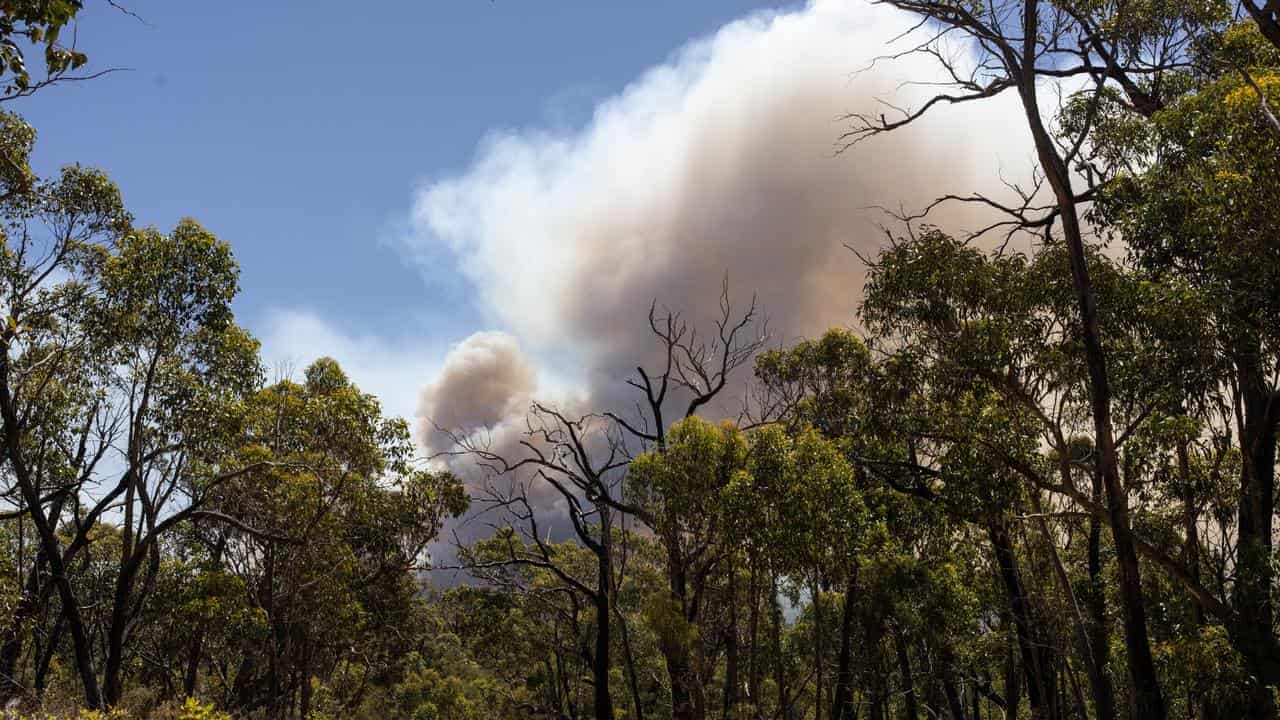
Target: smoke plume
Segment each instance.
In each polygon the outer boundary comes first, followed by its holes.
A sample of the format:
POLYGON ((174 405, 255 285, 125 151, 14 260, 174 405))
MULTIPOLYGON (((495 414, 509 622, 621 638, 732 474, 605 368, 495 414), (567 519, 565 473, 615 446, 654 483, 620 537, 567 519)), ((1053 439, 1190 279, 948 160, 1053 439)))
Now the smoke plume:
MULTIPOLYGON (((887 215, 877 207, 917 209, 944 192, 992 191, 993 177, 1018 177, 1030 164, 1025 155, 1001 160, 998 147, 1027 147, 1016 106, 1002 100, 939 109, 917 124, 839 152, 848 112, 893 111, 879 100, 917 109, 933 88, 903 82, 939 80, 937 65, 923 56, 871 62, 922 38, 917 34, 886 44, 912 26, 911 19, 888 9, 849 0, 817 0, 800 10, 752 15, 691 43, 598 106, 587 125, 567 134, 534 128, 492 133, 463 173, 425 185, 414 201, 412 250, 436 259, 445 248, 473 287, 482 310, 526 349, 544 376, 551 368, 587 394, 586 407, 627 410, 636 397, 622 381, 656 349, 645 320, 651 302, 682 312, 706 330, 726 276, 735 302, 745 306, 754 292, 768 319, 773 344, 786 344, 834 326, 855 326, 865 268, 852 249, 872 256, 883 241, 887 215)), ((503 413, 518 413, 536 385, 530 363, 475 337, 464 342, 423 397, 419 417, 498 426, 503 413)), ((932 216, 929 221, 957 231, 979 226, 983 218, 967 207, 952 207, 932 216)))
POLYGON ((438 428, 461 433, 494 428, 505 419, 526 409, 532 399, 537 388, 536 372, 531 362, 521 351, 515 338, 502 332, 477 332, 450 349, 436 380, 421 391, 418 412, 419 435, 422 443, 431 449, 439 441, 430 430, 438 428))

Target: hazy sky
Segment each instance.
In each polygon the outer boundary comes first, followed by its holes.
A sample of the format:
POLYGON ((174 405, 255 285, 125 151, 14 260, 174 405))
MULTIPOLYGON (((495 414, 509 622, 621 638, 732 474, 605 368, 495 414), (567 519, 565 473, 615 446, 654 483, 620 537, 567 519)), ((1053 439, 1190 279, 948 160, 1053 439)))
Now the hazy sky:
POLYGON ((851 78, 907 21, 858 0, 818 0, 814 5, 723 0, 619 2, 545 0, 399 0, 211 3, 124 0, 146 23, 89 0, 77 35, 95 70, 114 65, 133 69, 91 82, 57 87, 12 106, 39 129, 36 164, 44 172, 74 161, 108 170, 139 222, 167 228, 189 214, 232 243, 242 268, 239 318, 262 339, 268 361, 301 364, 331 353, 392 411, 409 417, 441 398, 489 397, 496 387, 514 388, 519 399, 559 381, 592 389, 630 366, 632 326, 641 333, 647 299, 714 307, 721 274, 728 271, 742 296, 760 289, 786 337, 852 321, 861 275, 842 245, 877 242, 880 235, 865 211, 870 203, 923 200, 925 191, 1011 170, 995 153, 1011 132, 998 113, 943 121, 857 157, 831 155, 840 112, 863 108, 903 78, 880 71, 851 78), (515 380, 485 375, 505 368, 523 372, 515 380), (484 388, 436 387, 462 379, 484 388))

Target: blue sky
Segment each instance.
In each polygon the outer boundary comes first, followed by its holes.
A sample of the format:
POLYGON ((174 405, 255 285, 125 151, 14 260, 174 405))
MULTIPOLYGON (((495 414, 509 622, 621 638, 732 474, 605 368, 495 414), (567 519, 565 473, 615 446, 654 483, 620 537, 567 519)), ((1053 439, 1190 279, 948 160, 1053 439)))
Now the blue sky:
POLYGON ((180 216, 193 216, 232 243, 243 269, 239 314, 253 328, 274 308, 305 309, 340 327, 389 339, 452 338, 477 321, 467 286, 453 274, 447 258, 426 271, 405 259, 393 239, 419 184, 462 170, 486 133, 506 127, 580 125, 595 104, 689 40, 763 4, 731 0, 616 2, 504 0, 404 0, 204 3, 126 0, 123 4, 147 21, 145 25, 97 0, 90 0, 79 24, 78 44, 90 54, 93 70, 115 65, 134 69, 88 83, 60 86, 14 106, 39 129, 37 164, 44 172, 72 162, 105 168, 120 185, 139 222, 169 228, 180 216))

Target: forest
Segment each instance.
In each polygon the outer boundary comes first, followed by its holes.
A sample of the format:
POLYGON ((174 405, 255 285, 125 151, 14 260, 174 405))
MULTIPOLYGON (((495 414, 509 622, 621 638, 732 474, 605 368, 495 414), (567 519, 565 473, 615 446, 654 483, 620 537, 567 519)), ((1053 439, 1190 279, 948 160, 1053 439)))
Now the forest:
POLYGON ((138 225, 108 172, 72 164, 47 177, 33 170, 38 130, 8 107, 51 86, 98 81, 71 40, 80 0, 0 2, 0 151, 0 438, 0 715, 17 720, 475 719, 634 720, 1267 720, 1279 717, 1280 638, 1277 634, 1276 474, 1280 403, 1280 5, 1272 0, 880 0, 909 21, 911 43, 880 62, 922 57, 937 67, 924 103, 853 108, 833 134, 835 164, 943 109, 1011 99, 1034 171, 996 196, 959 186, 929 206, 886 211, 876 253, 862 253, 858 315, 814 338, 774 337, 764 307, 730 277, 708 279, 709 307, 669 309, 663 297, 616 321, 648 347, 598 407, 532 399, 513 438, 435 422, 432 450, 328 356, 286 375, 271 367, 233 311, 241 274, 230 244, 191 218, 165 229, 138 225), (974 231, 934 223, 937 209, 971 205, 989 221, 974 231))

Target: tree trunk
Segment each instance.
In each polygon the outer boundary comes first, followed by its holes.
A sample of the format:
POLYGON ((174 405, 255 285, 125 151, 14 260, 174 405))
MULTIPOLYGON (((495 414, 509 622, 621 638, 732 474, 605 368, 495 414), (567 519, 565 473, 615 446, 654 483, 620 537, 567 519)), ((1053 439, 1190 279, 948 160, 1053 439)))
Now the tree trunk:
POLYGON ((677 650, 664 653, 666 666, 671 682, 672 708, 672 720, 698 720, 694 697, 695 691, 691 685, 693 672, 690 660, 687 653, 677 650))
POLYGON ((193 697, 197 690, 199 674, 199 667, 202 658, 205 630, 202 626, 192 640, 184 674, 183 692, 186 697, 193 697))
POLYGON ((989 535, 995 551, 1002 582, 1014 621, 1021 662, 1026 680, 1028 698, 1032 717, 1037 720, 1049 717, 1048 705, 1052 700, 1052 682, 1046 677, 1047 669, 1042 667, 1042 660, 1035 640, 1029 602, 1022 585, 1011 540, 1006 525, 995 523, 989 528, 989 535))
MULTIPOLYGON (((1110 659, 1110 641, 1107 628, 1105 582, 1102 575, 1101 544, 1102 519, 1090 514, 1087 553, 1088 585, 1085 601, 1089 615, 1089 650, 1092 654, 1092 665, 1100 670, 1099 684, 1094 687, 1095 712, 1100 720, 1112 720, 1115 716, 1114 690, 1108 670, 1110 659)), ((1092 476, 1092 495, 1095 502, 1100 502, 1103 492, 1101 476, 1095 472, 1092 476)))
POLYGON ((981 700, 975 684, 971 693, 971 704, 972 709, 971 714, 972 720, 981 720, 981 700))
POLYGON ((90 709, 102 708, 102 696, 93 663, 91 646, 77 599, 61 555, 60 544, 56 536, 56 530, 43 510, 40 492, 27 465, 22 444, 24 429, 18 417, 9 383, 9 362, 7 352, 0 356, 0 418, 3 422, 3 435, 12 471, 41 542, 41 550, 46 556, 62 605, 62 610, 72 635, 75 663, 84 689, 86 704, 90 709))
POLYGON ((736 716, 735 709, 739 702, 738 698, 740 681, 739 676, 739 631, 737 585, 736 580, 737 564, 731 556, 728 566, 728 590, 729 624, 726 634, 726 663, 723 708, 723 718, 732 718, 736 716))
POLYGON ((941 683, 950 714, 953 720, 966 720, 965 708, 960 694, 957 689, 954 680, 949 677, 944 677, 941 683))
POLYGON ((762 700, 760 696, 761 674, 761 665, 759 657, 759 627, 760 609, 759 586, 759 561, 756 551, 750 550, 750 576, 748 593, 750 604, 748 624, 748 686, 749 702, 758 709, 762 700))
POLYGON ((638 676, 627 623, 625 618, 615 602, 614 608, 623 649, 630 690, 632 697, 633 707, 637 720, 644 720, 645 717, 638 676))
POLYGON ((121 568, 116 580, 111 617, 106 635, 107 653, 103 671, 104 681, 104 700, 109 708, 118 704, 122 695, 122 674, 124 647, 128 622, 129 606, 132 594, 133 574, 127 570, 130 563, 126 562, 121 568))
POLYGON ((1122 614, 1126 640, 1134 720, 1165 720, 1166 711, 1151 651, 1147 629, 1140 569, 1129 516, 1128 494, 1120 479, 1111 416, 1111 394, 1094 290, 1090 276, 1070 173, 1041 117, 1037 98, 1035 44, 1040 31, 1038 19, 1038 0, 1024 0, 1023 29, 1023 52, 1021 58, 1006 58, 1012 67, 1020 68, 1018 91, 1042 170, 1054 193, 1080 315, 1083 345, 1088 375, 1098 466, 1106 494, 1118 567, 1122 614))
MULTIPOLYGON (((671 682, 672 720, 704 720, 707 710, 707 702, 696 662, 694 646, 690 642, 689 633, 681 633, 682 637, 668 638, 660 644, 671 682)), ((686 563, 681 551, 679 540, 675 538, 667 538, 665 543, 667 551, 669 593, 684 622, 696 629, 699 621, 698 591, 690 592, 689 583, 690 568, 686 563)), ((690 634, 696 638, 697 632, 690 634)))
POLYGON ((1004 694, 1005 704, 1004 709, 1005 720, 1017 720, 1018 710, 1021 700, 1022 683, 1018 666, 1018 653, 1013 647, 1009 647, 1006 658, 1004 680, 1004 694))
POLYGON ((66 620, 61 614, 55 622, 54 628, 50 635, 48 642, 37 661, 34 682, 35 695, 38 700, 43 698, 47 683, 48 672, 53 658, 57 650, 66 629, 66 620))
POLYGON ((814 697, 814 720, 822 720, 822 712, 824 700, 823 693, 823 637, 821 603, 821 591, 815 574, 810 590, 813 609, 813 639, 815 690, 814 697))
POLYGON ((852 659, 852 639, 854 627, 855 592, 857 579, 856 570, 849 574, 843 597, 839 655, 831 716, 831 720, 850 720, 853 714, 852 693, 853 680, 852 659))
MULTIPOLYGON (((1097 703, 1096 714, 1098 720, 1115 720, 1110 702, 1111 692, 1110 680, 1104 665, 1097 665, 1097 652, 1093 647, 1095 639, 1091 632, 1091 622, 1086 620, 1078 602, 1075 591, 1060 557, 1047 521, 1043 513, 1037 491, 1033 490, 1031 496, 1033 509, 1038 516, 1036 523, 1044 540, 1057 580, 1070 604, 1078 648, 1084 664, 1091 690, 1097 703)), ((1070 484, 1069 467, 1064 464, 1062 468, 1064 482, 1070 484)), ((1065 705, 1060 702, 1054 716, 1060 716, 1065 705)), ((1081 712, 1087 712, 1081 701, 1081 712)), ((1066 688, 1061 681, 1058 686, 1066 688)))
POLYGON ((941 664, 940 682, 950 715, 955 720, 967 720, 966 711, 961 693, 959 691, 956 680, 956 661, 953 650, 944 637, 937 651, 938 659, 941 664))
POLYGON ((598 554, 598 582, 594 600, 596 619, 596 641, 592 661, 593 691, 593 706, 597 720, 613 720, 614 716, 609 683, 610 678, 611 620, 610 597, 610 580, 612 576, 612 567, 607 534, 609 530, 606 522, 603 531, 603 536, 598 554))
POLYGON ((1241 409, 1243 418, 1240 437, 1242 455, 1238 523, 1239 530, 1237 579, 1232 594, 1232 602, 1238 614, 1237 629, 1233 634, 1253 678, 1241 717, 1257 720, 1270 720, 1277 715, 1268 679, 1274 680, 1275 669, 1269 666, 1268 657, 1274 634, 1272 542, 1275 499, 1276 421, 1280 414, 1276 395, 1267 385, 1258 355, 1259 351, 1255 345, 1240 352, 1236 361, 1241 409))
POLYGON ((773 652, 775 682, 777 689, 777 716, 785 719, 792 717, 789 706, 790 700, 786 680, 785 666, 782 651, 781 635, 782 613, 778 597, 777 574, 771 571, 770 584, 771 643, 773 652))
POLYGON ((889 717, 888 699, 890 695, 888 684, 888 672, 884 665, 881 646, 886 630, 885 618, 878 613, 869 612, 864 619, 863 632, 865 639, 865 660, 868 671, 868 691, 871 698, 870 717, 885 720, 889 717))
POLYGON ((903 685, 903 720, 918 720, 919 713, 915 689, 914 675, 905 637, 900 627, 894 627, 893 638, 897 662, 903 685))

